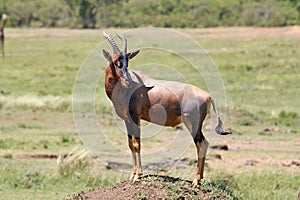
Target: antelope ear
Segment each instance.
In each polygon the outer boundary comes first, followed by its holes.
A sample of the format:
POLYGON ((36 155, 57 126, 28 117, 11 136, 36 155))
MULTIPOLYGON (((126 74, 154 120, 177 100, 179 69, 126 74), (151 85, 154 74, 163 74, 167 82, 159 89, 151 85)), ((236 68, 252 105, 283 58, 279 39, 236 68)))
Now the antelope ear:
POLYGON ((140 51, 141 50, 136 50, 138 51, 128 53, 127 55, 129 60, 130 59, 131 59, 135 57, 140 51))
POLYGON ((112 59, 110 54, 109 53, 109 52, 104 49, 103 50, 103 56, 108 60, 110 64, 112 63, 112 59))

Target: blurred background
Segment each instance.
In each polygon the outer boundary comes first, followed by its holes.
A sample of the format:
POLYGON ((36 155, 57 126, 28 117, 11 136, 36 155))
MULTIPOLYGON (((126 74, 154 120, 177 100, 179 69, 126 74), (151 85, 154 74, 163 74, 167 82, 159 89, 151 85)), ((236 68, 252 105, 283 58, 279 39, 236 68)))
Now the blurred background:
POLYGON ((187 28, 195 28, 225 26, 282 26, 299 24, 300 4, 298 0, 219 0, 212 1, 200 0, 192 0, 188 1, 178 0, 110 0, 55 0, 51 1, 43 0, 1 0, 0 5, 0 13, 5 12, 9 14, 8 26, 13 27, 57 27, 82 28, 121 27, 134 28, 144 26, 187 28))

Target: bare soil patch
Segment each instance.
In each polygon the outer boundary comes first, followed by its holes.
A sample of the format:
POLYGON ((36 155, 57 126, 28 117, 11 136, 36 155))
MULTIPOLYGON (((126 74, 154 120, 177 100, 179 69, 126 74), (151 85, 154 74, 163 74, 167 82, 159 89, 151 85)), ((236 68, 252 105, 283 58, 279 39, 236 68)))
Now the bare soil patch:
POLYGON ((22 154, 24 155, 19 155, 18 158, 23 159, 57 159, 58 157, 58 155, 52 154, 22 154))

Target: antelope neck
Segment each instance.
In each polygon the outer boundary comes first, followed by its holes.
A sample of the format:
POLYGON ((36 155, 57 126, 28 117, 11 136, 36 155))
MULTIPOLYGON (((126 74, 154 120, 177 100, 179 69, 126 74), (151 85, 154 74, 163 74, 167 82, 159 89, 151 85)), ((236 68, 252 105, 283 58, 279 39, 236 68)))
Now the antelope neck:
POLYGON ((107 96, 111 99, 113 92, 114 88, 116 85, 118 81, 118 79, 114 77, 113 73, 110 67, 111 66, 107 66, 105 72, 105 89, 107 96))

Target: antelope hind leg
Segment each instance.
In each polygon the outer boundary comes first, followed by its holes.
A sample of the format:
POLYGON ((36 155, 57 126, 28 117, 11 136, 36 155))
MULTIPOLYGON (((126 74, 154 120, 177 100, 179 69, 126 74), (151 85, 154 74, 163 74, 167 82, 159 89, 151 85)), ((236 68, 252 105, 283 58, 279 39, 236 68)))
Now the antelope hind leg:
POLYGON ((196 172, 194 180, 192 184, 194 186, 198 186, 200 182, 200 181, 203 177, 205 162, 205 161, 207 150, 209 144, 207 140, 203 137, 203 140, 201 141, 197 141, 195 145, 196 145, 197 150, 198 160, 197 165, 196 172))
POLYGON ((184 123, 190 132, 193 137, 194 141, 197 151, 197 157, 198 157, 197 161, 197 165, 195 177, 192 184, 194 186, 198 186, 200 181, 203 177, 204 167, 206 154, 208 146, 208 142, 207 141, 203 135, 201 130, 203 121, 206 115, 203 115, 199 123, 197 119, 199 119, 199 116, 196 111, 195 113, 190 113, 188 117, 184 117, 183 120, 184 123))

